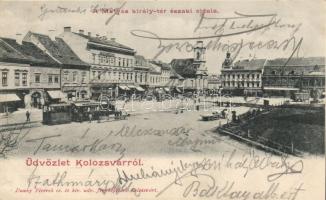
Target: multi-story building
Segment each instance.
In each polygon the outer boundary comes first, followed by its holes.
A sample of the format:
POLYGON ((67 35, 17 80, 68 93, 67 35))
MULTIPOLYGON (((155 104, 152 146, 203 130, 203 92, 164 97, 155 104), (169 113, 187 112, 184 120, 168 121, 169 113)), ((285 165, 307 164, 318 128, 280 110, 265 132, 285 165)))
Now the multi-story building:
POLYGON ((68 44, 73 51, 83 61, 87 63, 91 66, 90 73, 90 85, 93 98, 97 98, 102 94, 113 96, 118 96, 120 93, 125 94, 131 91, 128 86, 134 85, 134 57, 135 53, 134 49, 130 48, 115 41, 115 38, 107 39, 106 37, 92 36, 91 33, 85 34, 83 30, 76 32, 72 32, 70 27, 64 27, 64 32, 58 36, 68 44))
POLYGON ((0 91, 0 112, 6 112, 15 110, 18 107, 24 105, 24 94, 28 93, 30 86, 30 75, 29 64, 30 60, 23 55, 19 52, 18 52, 7 43, 6 44, 6 39, 2 38, 0 40, 0 74, 1 78, 0 91))
POLYGON ((49 56, 37 47, 32 43, 23 41, 22 44, 17 43, 15 39, 3 39, 6 43, 8 45, 17 52, 18 52, 22 55, 29 60, 29 91, 24 95, 24 99, 25 107, 30 107, 30 106, 39 108, 52 100, 57 101, 60 96, 53 99, 49 98, 49 94, 61 94, 60 89, 60 74, 61 66, 57 63, 49 56))
POLYGON ((153 60, 151 60, 149 61, 152 67, 151 74, 150 73, 151 85, 154 87, 164 91, 165 92, 170 92, 171 82, 172 84, 171 77, 171 65, 163 62, 161 61, 153 60))
POLYGON ((221 81, 219 76, 217 75, 209 75, 207 79, 207 89, 211 91, 211 92, 215 92, 215 93, 219 92, 219 91, 221 88, 221 81))
MULTIPOLYGON (((143 56, 139 55, 135 55, 134 74, 134 78, 135 86, 131 86, 135 93, 136 92, 144 92, 149 87, 150 71, 150 65, 146 59, 143 56)), ((130 86, 129 87, 130 89, 130 86)))
POLYGON ((280 96, 289 97, 293 99, 298 98, 295 96, 301 96, 302 93, 307 93, 309 97, 315 98, 319 98, 324 95, 325 85, 325 57, 309 57, 307 58, 290 58, 292 59, 283 58, 268 60, 264 67, 263 82, 263 87, 264 93, 268 96, 280 96))
POLYGON ((223 87, 222 93, 234 95, 258 96, 262 96, 262 76, 266 59, 262 59, 242 60, 233 63, 230 57, 230 53, 227 53, 226 59, 223 63, 221 73, 222 89, 223 87))
POLYGON ((61 67, 60 76, 62 77, 58 78, 57 75, 48 76, 49 82, 56 82, 59 78, 62 92, 64 93, 64 97, 61 93, 57 92, 49 92, 51 98, 66 98, 69 101, 82 100, 90 98, 89 83, 89 70, 90 66, 86 63, 81 60, 64 41, 60 38, 55 38, 53 41, 49 36, 32 32, 28 32, 24 38, 23 41, 32 43, 54 60, 61 67))
POLYGON ((176 73, 180 75, 184 78, 183 83, 183 87, 184 91, 189 91, 193 92, 198 91, 198 92, 203 91, 207 89, 207 69, 205 65, 206 61, 205 60, 205 53, 206 49, 203 45, 203 41, 197 41, 196 45, 194 48, 194 58, 180 59, 174 59, 171 61, 171 65, 173 69, 176 73))

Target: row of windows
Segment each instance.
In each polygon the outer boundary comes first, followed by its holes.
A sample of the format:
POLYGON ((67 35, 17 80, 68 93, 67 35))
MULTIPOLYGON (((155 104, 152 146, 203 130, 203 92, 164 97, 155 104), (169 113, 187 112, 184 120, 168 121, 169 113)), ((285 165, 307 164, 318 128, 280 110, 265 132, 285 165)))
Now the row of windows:
POLYGON ((132 75, 134 75, 131 71, 130 73, 126 72, 120 72, 112 71, 114 72, 107 71, 109 72, 97 71, 92 71, 92 77, 93 79, 102 80, 106 79, 119 80, 133 80, 133 78, 135 78, 135 82, 141 82, 139 83, 147 82, 148 73, 135 73, 135 76, 132 75))
POLYGON ((156 77, 151 76, 150 78, 150 82, 153 83, 157 83, 168 82, 169 80, 169 78, 165 77, 160 77, 156 76, 156 77))
POLYGON ((93 53, 92 56, 93 63, 105 64, 114 66, 125 67, 129 67, 133 66, 133 59, 129 59, 125 58, 117 57, 102 55, 93 53))
MULTIPOLYGON (((48 79, 47 79, 49 84, 55 83, 59 83, 59 75, 48 75, 48 79)), ((40 73, 36 73, 35 75, 34 73, 34 82, 36 83, 40 83, 41 81, 41 75, 40 73)))
POLYGON ((80 76, 78 72, 79 71, 68 72, 70 71, 66 71, 63 73, 63 77, 64 81, 70 82, 70 81, 74 82, 78 82, 80 81, 81 83, 85 83, 86 81, 86 72, 84 71, 80 73, 80 76))
MULTIPOLYGON (((27 86, 27 73, 25 72, 21 73, 17 72, 16 71, 14 75, 15 81, 15 86, 21 86, 19 85, 26 86, 27 86)), ((2 86, 8 86, 8 73, 10 72, 2 72, 1 76, 2 82, 2 86)))
POLYGON ((129 73, 115 72, 117 71, 112 72, 108 71, 110 72, 96 71, 92 71, 92 78, 94 79, 101 80, 105 79, 122 80, 133 80, 133 73, 129 73))
POLYGON ((231 75, 229 74, 227 75, 222 75, 222 77, 230 79, 232 77, 234 79, 237 77, 239 80, 241 76, 242 79, 246 78, 245 77, 249 79, 250 78, 254 79, 256 77, 258 80, 260 78, 260 74, 256 74, 257 75, 255 76, 255 74, 239 74, 235 75, 236 74, 231 75))
POLYGON ((259 82, 253 83, 248 83, 250 82, 245 83, 241 82, 235 82, 237 83, 233 82, 229 83, 227 82, 223 82, 223 86, 230 87, 246 87, 244 86, 249 87, 260 87, 260 83, 259 82))

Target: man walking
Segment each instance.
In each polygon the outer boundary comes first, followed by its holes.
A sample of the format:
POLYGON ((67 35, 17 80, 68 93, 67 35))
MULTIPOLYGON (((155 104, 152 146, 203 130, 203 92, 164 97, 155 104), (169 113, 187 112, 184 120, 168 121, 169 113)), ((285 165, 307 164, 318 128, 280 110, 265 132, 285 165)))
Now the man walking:
POLYGON ((27 109, 26 114, 26 122, 30 122, 30 113, 27 109))

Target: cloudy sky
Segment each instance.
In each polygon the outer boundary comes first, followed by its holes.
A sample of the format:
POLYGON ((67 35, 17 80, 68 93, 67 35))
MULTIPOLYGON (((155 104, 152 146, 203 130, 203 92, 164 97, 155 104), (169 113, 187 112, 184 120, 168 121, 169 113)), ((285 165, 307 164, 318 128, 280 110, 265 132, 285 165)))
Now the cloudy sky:
POLYGON ((194 57, 191 48, 196 42, 200 36, 207 47, 206 56, 206 65, 210 73, 218 73, 227 51, 230 51, 236 60, 241 59, 288 57, 295 51, 295 56, 325 56, 325 1, 316 0, 312 1, 234 1, 187 2, 159 1, 129 1, 121 8, 129 13, 121 13, 112 17, 108 24, 104 23, 113 15, 109 13, 104 13, 99 8, 117 8, 123 5, 124 1, 114 1, 98 2, 94 1, 84 2, 44 2, 0 2, 0 36, 21 39, 29 30, 49 35, 53 38, 62 32, 64 26, 71 26, 73 31, 82 30, 110 38, 114 37, 119 42, 135 49, 137 53, 150 59, 156 56, 162 61, 169 62, 174 58, 187 58, 194 57), (165 13, 157 13, 151 14, 145 13, 139 14, 131 13, 137 9, 142 11, 155 10, 166 10, 165 13), (216 13, 206 13, 202 19, 197 9, 213 9, 216 13), (171 9, 192 11, 190 13, 170 13, 171 9), (138 36, 151 36, 152 38, 144 38, 138 36), (157 38, 169 38, 167 40, 157 38), (94 8, 98 9, 96 14, 94 8))

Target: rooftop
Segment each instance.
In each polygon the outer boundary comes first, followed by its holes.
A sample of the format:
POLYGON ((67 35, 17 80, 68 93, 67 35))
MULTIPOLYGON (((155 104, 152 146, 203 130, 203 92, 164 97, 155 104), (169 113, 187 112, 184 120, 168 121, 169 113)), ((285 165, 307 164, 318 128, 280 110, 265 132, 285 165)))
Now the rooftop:
POLYGON ((45 47, 54 58, 60 61, 63 65, 76 66, 88 66, 88 64, 82 61, 72 50, 61 38, 57 38, 53 41, 49 36, 37 33, 30 33, 34 35, 33 36, 37 37, 38 41, 45 47))
POLYGON ((198 66, 194 64, 194 60, 193 58, 189 58, 187 59, 173 59, 171 62, 172 69, 176 72, 174 73, 176 73, 185 78, 192 78, 196 77, 197 67, 198 66))

